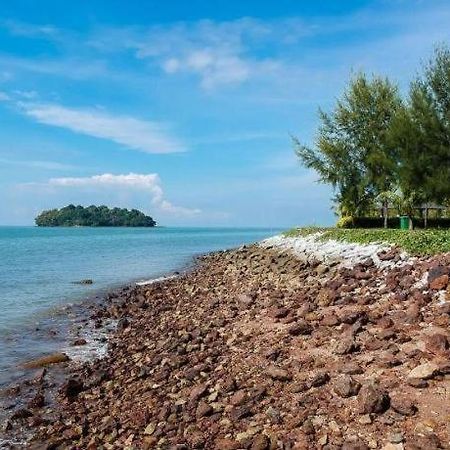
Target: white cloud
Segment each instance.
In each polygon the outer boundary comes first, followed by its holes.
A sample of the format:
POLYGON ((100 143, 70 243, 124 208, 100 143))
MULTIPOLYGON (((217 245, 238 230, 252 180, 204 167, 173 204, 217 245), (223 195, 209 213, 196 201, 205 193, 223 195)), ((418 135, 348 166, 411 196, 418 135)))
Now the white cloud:
POLYGON ((131 149, 149 153, 171 153, 185 150, 184 145, 167 133, 166 127, 159 123, 142 120, 127 116, 118 115, 114 116, 99 110, 95 110, 70 108, 55 104, 33 103, 20 102, 19 105, 25 114, 44 124, 70 129, 75 132, 115 142, 131 149))
POLYGON ((47 170, 72 170, 78 167, 71 165, 53 161, 29 160, 15 160, 4 158, 0 158, 0 163, 25 167, 35 168, 47 170))
POLYGON ((56 27, 49 25, 41 25, 31 24, 23 22, 11 20, 6 20, 2 22, 1 21, 0 26, 8 30, 11 35, 26 37, 47 37, 52 36, 58 33, 58 29, 56 27))
POLYGON ((202 212, 198 209, 193 209, 175 205, 165 199, 159 175, 155 173, 147 174, 140 174, 134 173, 114 175, 115 174, 104 173, 106 174, 96 175, 89 177, 73 177, 51 178, 46 185, 50 187, 72 187, 102 189, 111 189, 115 191, 122 189, 134 190, 143 192, 149 195, 151 204, 162 212, 179 216, 193 216, 202 212))
POLYGON ((186 73, 198 76, 202 87, 209 90, 224 85, 238 84, 246 81, 252 76, 271 70, 273 65, 270 58, 253 58, 249 56, 252 43, 262 41, 274 31, 272 24, 252 18, 245 18, 232 21, 220 22, 205 20, 190 23, 186 22, 177 23, 166 26, 155 26, 147 28, 138 27, 101 29, 89 39, 89 45, 98 50, 108 53, 121 50, 134 52, 137 58, 155 63, 167 74, 186 73))
POLYGON ((1 91, 0 92, 0 101, 6 101, 10 100, 10 99, 9 95, 1 91))

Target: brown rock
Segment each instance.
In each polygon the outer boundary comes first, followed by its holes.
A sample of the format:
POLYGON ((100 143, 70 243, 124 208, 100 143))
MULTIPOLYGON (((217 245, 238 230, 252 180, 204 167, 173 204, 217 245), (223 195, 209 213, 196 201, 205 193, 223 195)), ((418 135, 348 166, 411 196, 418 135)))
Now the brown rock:
POLYGON ((199 418, 200 418, 211 415, 214 411, 211 405, 210 405, 203 401, 200 401, 197 407, 196 412, 196 417, 199 418))
POLYGON ((82 391, 84 387, 82 382, 81 381, 74 378, 69 378, 63 385, 61 389, 61 393, 63 397, 69 399, 67 400, 72 400, 82 391))
POLYGON ((440 354, 445 354, 449 348, 449 344, 448 340, 446 336, 442 334, 437 333, 430 336, 426 339, 426 350, 431 353, 439 355, 440 354))
POLYGON ((236 450, 240 448, 240 444, 236 441, 231 439, 225 438, 220 438, 215 441, 215 449, 218 450, 236 450))
POLYGON ((240 390, 236 392, 230 397, 230 403, 235 406, 241 405, 242 404, 246 401, 247 397, 247 395, 245 391, 244 390, 240 390))
POLYGON ((253 439, 251 447, 251 450, 269 450, 270 446, 270 440, 267 435, 261 434, 260 434, 253 438, 253 439))
POLYGON ((54 354, 38 358, 27 362, 23 364, 23 367, 27 369, 31 369, 44 367, 49 365, 56 364, 69 361, 69 357, 63 353, 54 353, 54 354))
POLYGON ((384 412, 388 409, 390 402, 389 394, 377 386, 373 384, 365 384, 360 390, 358 395, 359 411, 361 414, 380 413, 384 412))
POLYGON ((38 393, 28 402, 27 406, 30 408, 40 408, 44 406, 45 404, 45 398, 43 394, 39 393, 38 393))
POLYGON ((288 309, 284 307, 278 307, 274 308, 271 308, 268 313, 269 317, 271 317, 275 319, 279 319, 284 318, 289 314, 289 309, 288 309))
POLYGON ((354 352, 357 348, 356 342, 352 336, 346 336, 336 342, 334 349, 334 352, 339 355, 343 355, 348 354, 354 352))
POLYGON ((357 440, 350 442, 346 441, 341 448, 341 450, 369 450, 369 448, 367 444, 358 438, 357 440))
MULTIPOLYGON (((448 275, 449 271, 449 270, 446 266, 442 265, 437 265, 429 269, 428 276, 428 282, 430 287, 435 280, 440 278, 443 276, 448 275)), ((448 284, 448 280, 447 278, 447 282, 448 284)))
POLYGON ((411 386, 415 388, 419 388, 419 389, 428 387, 428 382, 422 379, 418 378, 409 378, 411 379, 407 379, 407 383, 411 386))
POLYGON ((197 400, 206 394, 207 390, 207 388, 206 384, 201 384, 196 386, 191 390, 190 397, 189 395, 190 400, 195 401, 197 400))
POLYGON ((304 335, 311 334, 312 330, 312 326, 307 322, 301 319, 298 321, 288 329, 288 333, 293 336, 304 335))
POLYGON ((333 386, 334 391, 341 397, 345 398, 357 395, 360 392, 361 384, 349 375, 340 375, 335 379, 333 386))
POLYGON ((12 414, 10 420, 16 420, 25 419, 30 417, 33 416, 33 413, 27 409, 22 408, 17 410, 12 414))
POLYGON ((449 283, 449 276, 447 275, 440 275, 442 276, 436 278, 431 282, 429 283, 429 287, 434 290, 441 290, 446 289, 449 283))
POLYGON ((417 408, 412 400, 404 395, 392 395, 390 404, 392 409, 398 413, 407 416, 413 416, 417 412, 417 408))
POLYGON ((265 371, 266 374, 270 377, 275 380, 282 381, 288 381, 292 380, 292 375, 286 370, 285 370, 273 365, 272 365, 268 367, 267 367, 265 371))
POLYGON ((325 314, 321 321, 321 325, 328 326, 335 326, 339 324, 339 320, 337 316, 336 315, 332 313, 325 314))
POLYGON ((319 372, 312 377, 310 381, 310 385, 313 387, 319 387, 325 384, 330 380, 330 375, 326 372, 319 372))

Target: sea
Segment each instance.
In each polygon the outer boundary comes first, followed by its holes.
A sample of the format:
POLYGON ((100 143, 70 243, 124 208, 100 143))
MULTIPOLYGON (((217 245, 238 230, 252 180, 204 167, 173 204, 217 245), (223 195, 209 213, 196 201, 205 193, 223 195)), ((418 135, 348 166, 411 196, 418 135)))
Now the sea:
POLYGON ((65 351, 72 358, 89 358, 89 351, 98 356, 104 338, 101 331, 90 330, 90 336, 80 320, 85 310, 108 292, 128 284, 144 283, 188 269, 194 262, 196 256, 209 252, 233 248, 269 237, 282 231, 275 228, 186 228, 166 227, 144 228, 104 228, 70 227, 47 228, 31 227, 0 227, 0 387, 5 387, 27 375, 21 364, 30 359, 57 351, 65 351), (88 345, 77 350, 70 344, 70 340, 80 336, 88 338, 88 345), (92 284, 79 284, 80 280, 92 279, 92 284))

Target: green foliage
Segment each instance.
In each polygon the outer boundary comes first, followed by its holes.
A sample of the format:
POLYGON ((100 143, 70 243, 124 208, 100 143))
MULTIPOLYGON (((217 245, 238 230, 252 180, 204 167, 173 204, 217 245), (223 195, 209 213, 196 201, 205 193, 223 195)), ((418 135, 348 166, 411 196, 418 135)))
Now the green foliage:
POLYGON ((412 82, 407 100, 402 101, 398 93, 397 87, 384 78, 376 77, 369 79, 362 73, 352 79, 343 96, 336 104, 331 113, 319 112, 320 123, 314 147, 310 148, 294 138, 295 151, 305 166, 316 171, 321 182, 330 184, 336 192, 337 209, 344 225, 353 217, 358 218, 382 206, 385 227, 388 221, 388 205, 394 205, 400 214, 405 214, 412 218, 417 207, 424 203, 448 204, 450 200, 450 47, 442 46, 436 49, 433 57, 425 68, 423 76, 412 82))
POLYGON ((442 46, 435 50, 434 58, 428 63, 423 77, 416 80, 411 84, 408 101, 398 112, 390 131, 390 142, 399 150, 399 161, 398 168, 400 188, 407 197, 413 197, 415 202, 433 202, 442 203, 450 200, 450 51, 448 47, 442 46))
POLYGON ((337 224, 335 225, 339 228, 352 228, 355 221, 354 217, 350 216, 341 216, 338 220, 337 224))
POLYGON ((111 227, 115 226, 132 227, 152 227, 157 224, 152 218, 135 209, 115 208, 110 209, 106 206, 96 206, 92 205, 88 207, 69 205, 60 209, 55 209, 44 211, 35 218, 36 225, 49 227, 60 226, 74 226, 111 227))
POLYGON ((387 132, 395 113, 401 104, 397 88, 386 79, 377 77, 369 80, 364 74, 358 74, 350 83, 342 99, 338 101, 331 115, 319 110, 320 123, 315 148, 310 148, 300 143, 298 139, 294 138, 296 153, 306 167, 316 170, 322 182, 331 184, 335 188, 337 201, 341 211, 350 216, 363 214, 370 206, 375 196, 391 188, 394 182, 395 166, 395 153, 389 145, 387 132))
POLYGON ((332 240, 364 244, 377 243, 384 243, 397 246, 414 255, 431 255, 446 252, 450 252, 450 229, 442 230, 412 230, 408 231, 396 229, 349 229, 327 228, 302 228, 288 231, 284 235, 290 237, 302 236, 302 237, 316 233, 321 233, 319 239, 323 241, 332 240))

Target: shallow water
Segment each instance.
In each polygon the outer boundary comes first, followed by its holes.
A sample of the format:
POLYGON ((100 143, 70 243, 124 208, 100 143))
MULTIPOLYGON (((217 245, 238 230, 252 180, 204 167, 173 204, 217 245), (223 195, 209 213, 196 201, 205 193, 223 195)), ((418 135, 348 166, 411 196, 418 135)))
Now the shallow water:
POLYGON ((63 306, 83 301, 101 291, 133 281, 141 281, 156 278, 187 266, 191 263, 194 256, 206 252, 230 248, 262 239, 277 233, 279 229, 237 228, 49 228, 26 227, 0 227, 0 385, 11 380, 13 374, 20 375, 16 367, 23 360, 48 351, 53 351, 60 346, 64 333, 60 328, 61 323, 72 320, 63 306), (93 279, 93 285, 82 285, 73 283, 83 279, 93 279))

